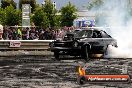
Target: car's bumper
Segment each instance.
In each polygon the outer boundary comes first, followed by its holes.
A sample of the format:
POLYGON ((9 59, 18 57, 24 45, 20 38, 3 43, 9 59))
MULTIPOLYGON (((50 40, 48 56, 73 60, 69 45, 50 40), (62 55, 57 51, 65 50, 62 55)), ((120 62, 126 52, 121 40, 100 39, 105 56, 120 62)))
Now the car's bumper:
POLYGON ((51 47, 53 48, 49 48, 49 50, 53 51, 57 50, 60 51, 64 51, 77 50, 81 50, 81 48, 79 47, 51 47))

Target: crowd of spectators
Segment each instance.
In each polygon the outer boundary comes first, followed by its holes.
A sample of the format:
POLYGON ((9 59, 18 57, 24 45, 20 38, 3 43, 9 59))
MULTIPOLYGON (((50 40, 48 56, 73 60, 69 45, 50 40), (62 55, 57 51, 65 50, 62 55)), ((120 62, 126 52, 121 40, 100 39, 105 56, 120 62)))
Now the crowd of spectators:
POLYGON ((66 32, 75 29, 72 27, 64 27, 60 29, 55 29, 49 28, 45 29, 33 27, 29 27, 31 28, 27 27, 23 28, 19 27, 5 27, 3 28, 3 32, 2 36, 3 40, 52 40, 58 38, 62 38, 64 36, 66 32))

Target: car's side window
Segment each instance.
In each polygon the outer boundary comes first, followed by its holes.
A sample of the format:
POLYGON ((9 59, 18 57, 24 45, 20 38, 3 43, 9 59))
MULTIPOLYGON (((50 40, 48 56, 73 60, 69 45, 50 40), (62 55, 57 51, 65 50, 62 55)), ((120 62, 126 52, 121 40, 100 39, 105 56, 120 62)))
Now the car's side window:
POLYGON ((102 31, 101 30, 102 37, 105 38, 110 38, 110 37, 106 32, 102 31))
POLYGON ((93 34, 92 38, 97 38, 97 33, 95 32, 93 32, 93 34))
POLYGON ((93 31, 92 39, 93 38, 102 38, 102 36, 100 32, 101 31, 93 31))

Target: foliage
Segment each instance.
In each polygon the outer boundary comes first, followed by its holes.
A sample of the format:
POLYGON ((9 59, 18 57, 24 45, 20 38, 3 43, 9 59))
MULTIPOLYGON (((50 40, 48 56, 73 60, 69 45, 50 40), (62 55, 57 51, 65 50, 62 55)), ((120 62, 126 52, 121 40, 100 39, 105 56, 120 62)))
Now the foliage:
POLYGON ((47 28, 49 25, 49 21, 47 17, 45 12, 43 11, 42 7, 38 7, 38 9, 37 7, 32 17, 31 18, 33 22, 34 22, 36 26, 38 26, 42 28, 47 28))
POLYGON ((5 10, 2 8, 0 8, 0 24, 3 24, 4 26, 6 17, 5 14, 5 10))
POLYGON ((58 20, 56 15, 57 11, 54 7, 51 1, 52 0, 45 0, 45 4, 43 6, 43 10, 46 14, 47 17, 49 21, 49 27, 53 27, 57 26, 57 21, 60 21, 58 20))
MULTIPOLYGON (((31 16, 31 21, 37 26, 45 28, 49 27, 56 28, 62 26, 72 26, 73 24, 73 20, 76 19, 77 16, 76 13, 77 10, 74 5, 73 6, 70 2, 66 5, 68 6, 62 7, 62 9, 60 11, 61 15, 59 15, 57 10, 56 9, 53 5, 51 1, 52 0, 45 0, 45 4, 42 6, 41 6, 38 4, 36 4, 36 0, 19 0, 19 6, 21 9, 23 3, 24 4, 30 4, 32 8, 32 13, 30 14, 31 16)), ((19 10, 14 8, 15 7, 11 4, 10 4, 6 6, 4 4, 2 5, 6 7, 0 8, 0 23, 3 25, 13 26, 18 24, 19 25, 21 24, 22 20, 22 13, 20 9, 19 10)), ((1 0, 4 1, 10 1, 10 2, 14 0, 1 0)))
POLYGON ((11 5, 9 6, 8 6, 4 9, 1 8, 0 13, 0 21, 2 25, 6 25, 11 26, 18 25, 21 21, 21 11, 19 10, 13 9, 15 8, 11 5))
POLYGON ((1 8, 7 8, 5 7, 12 5, 16 10, 17 4, 12 0, 1 0, 1 8))
POLYGON ((76 12, 77 10, 74 5, 73 5, 69 2, 66 6, 61 8, 61 26, 69 26, 69 27, 73 25, 74 18, 75 20, 77 16, 76 12))
POLYGON ((44 2, 46 3, 42 5, 44 6, 39 6, 38 4, 31 18, 31 21, 35 23, 36 26, 39 26, 45 28, 50 27, 54 29, 55 28, 60 26, 60 16, 55 14, 57 14, 57 11, 54 7, 51 1, 52 0, 47 0, 44 2))

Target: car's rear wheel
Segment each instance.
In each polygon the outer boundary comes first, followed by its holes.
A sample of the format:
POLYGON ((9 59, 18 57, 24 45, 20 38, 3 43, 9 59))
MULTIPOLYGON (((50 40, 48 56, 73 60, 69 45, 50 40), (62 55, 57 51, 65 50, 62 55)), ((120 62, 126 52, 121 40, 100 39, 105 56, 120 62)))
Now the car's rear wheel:
POLYGON ((60 60, 59 56, 59 52, 58 51, 54 51, 54 56, 56 60, 60 60))
POLYGON ((89 49, 90 49, 88 45, 86 45, 82 47, 82 52, 81 57, 87 61, 90 60, 89 55, 89 49))
POLYGON ((86 82, 86 78, 83 76, 79 77, 78 77, 77 81, 79 85, 84 85, 86 82))
POLYGON ((101 57, 105 58, 108 54, 108 51, 109 45, 107 45, 107 46, 104 50, 103 56, 101 57))

